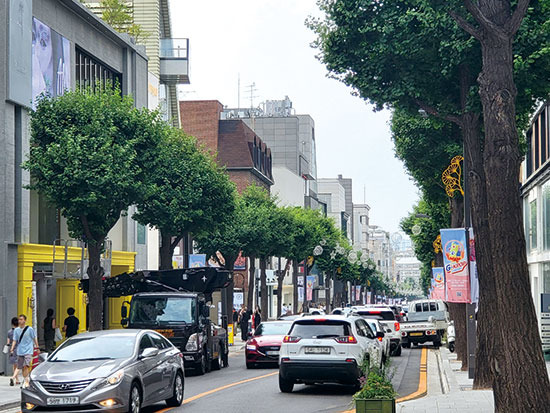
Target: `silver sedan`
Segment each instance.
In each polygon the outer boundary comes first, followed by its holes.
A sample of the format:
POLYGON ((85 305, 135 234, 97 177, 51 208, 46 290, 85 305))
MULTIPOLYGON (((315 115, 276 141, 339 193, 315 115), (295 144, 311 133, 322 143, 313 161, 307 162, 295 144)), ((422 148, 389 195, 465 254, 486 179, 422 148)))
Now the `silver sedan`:
POLYGON ((22 389, 21 403, 23 412, 42 411, 63 411, 96 412, 101 411, 138 413, 142 407, 164 401, 170 406, 180 406, 183 400, 184 388, 184 368, 181 352, 166 339, 155 331, 126 329, 91 332, 80 334, 67 340, 31 373, 29 387, 22 389))

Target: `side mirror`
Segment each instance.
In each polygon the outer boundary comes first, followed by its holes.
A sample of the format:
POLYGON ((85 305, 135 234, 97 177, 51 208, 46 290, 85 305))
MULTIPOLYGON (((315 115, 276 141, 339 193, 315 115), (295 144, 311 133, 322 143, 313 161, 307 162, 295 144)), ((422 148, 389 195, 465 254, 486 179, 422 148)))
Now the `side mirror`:
POLYGON ((383 338, 385 335, 385 333, 380 331, 376 333, 376 338, 383 338))
POLYGON ((126 319, 128 316, 128 310, 126 306, 124 304, 121 308, 121 317, 122 319, 126 319))
POLYGON ((140 358, 143 359, 157 356, 159 352, 159 349, 155 347, 148 347, 150 348, 145 348, 140 355, 140 358))

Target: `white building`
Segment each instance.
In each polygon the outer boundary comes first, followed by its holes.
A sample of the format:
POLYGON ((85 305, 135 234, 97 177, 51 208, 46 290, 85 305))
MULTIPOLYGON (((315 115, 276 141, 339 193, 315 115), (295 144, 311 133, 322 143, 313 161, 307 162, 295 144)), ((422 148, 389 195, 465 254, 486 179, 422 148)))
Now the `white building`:
POLYGON ((326 204, 326 208, 327 216, 332 218, 334 220, 336 227, 346 233, 349 240, 352 241, 351 215, 346 212, 346 191, 344 187, 337 178, 335 179, 323 178, 318 180, 318 192, 319 200, 326 204))
POLYGON ((353 231, 353 244, 354 248, 359 249, 364 253, 368 255, 369 225, 369 216, 370 206, 366 204, 353 204, 353 215, 352 219, 353 231))

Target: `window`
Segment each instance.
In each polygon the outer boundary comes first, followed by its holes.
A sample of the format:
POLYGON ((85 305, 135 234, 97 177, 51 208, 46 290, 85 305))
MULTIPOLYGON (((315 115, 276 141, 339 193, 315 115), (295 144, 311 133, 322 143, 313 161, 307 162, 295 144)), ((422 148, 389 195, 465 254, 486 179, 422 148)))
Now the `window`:
POLYGON ((137 233, 137 244, 145 244, 146 242, 146 230, 145 226, 139 223, 137 223, 136 231, 137 233))
POLYGON ((329 338, 345 336, 350 336, 350 323, 333 320, 318 321, 314 320, 305 320, 303 321, 298 321, 293 325, 289 335, 300 337, 305 339, 310 338, 329 338))
POLYGON ((95 89, 98 85, 104 87, 108 84, 112 87, 122 84, 122 78, 121 74, 111 69, 96 59, 76 47, 76 54, 75 58, 76 66, 76 88, 83 90, 88 87, 95 89))
POLYGON ((435 302, 431 302, 429 303, 430 307, 430 311, 437 311, 437 306, 435 302))
POLYGON ((542 293, 546 294, 550 294, 550 262, 546 262, 544 263, 543 264, 543 280, 542 293))
POLYGON ((427 312, 428 310, 429 312, 429 303, 425 302, 426 303, 422 303, 422 307, 423 311, 427 312))
POLYGON ((537 249, 537 203, 536 199, 529 203, 529 232, 528 237, 529 249, 537 249))
POLYGON ((418 312, 422 312, 422 305, 421 303, 417 303, 415 306, 415 311, 418 312))
POLYGON ((194 322, 196 313, 196 307, 195 300, 189 297, 139 297, 132 300, 130 319, 130 323, 135 324, 143 323, 149 325, 153 323, 158 324, 180 323, 183 322, 190 323, 194 322))
POLYGON ((363 320, 358 320, 357 322, 356 320, 356 325, 358 332, 358 334, 367 337, 371 338, 375 337, 375 335, 369 325, 363 320))
POLYGON ((159 335, 155 334, 148 334, 155 347, 156 347, 160 350, 163 350, 169 347, 170 347, 168 343, 164 338, 159 335))
POLYGON ((139 345, 138 353, 141 353, 144 349, 152 347, 154 347, 148 335, 146 334, 141 337, 139 345))
POLYGON ((543 228, 544 250, 550 250, 550 182, 546 182, 542 187, 543 217, 543 223, 542 230, 543 228))

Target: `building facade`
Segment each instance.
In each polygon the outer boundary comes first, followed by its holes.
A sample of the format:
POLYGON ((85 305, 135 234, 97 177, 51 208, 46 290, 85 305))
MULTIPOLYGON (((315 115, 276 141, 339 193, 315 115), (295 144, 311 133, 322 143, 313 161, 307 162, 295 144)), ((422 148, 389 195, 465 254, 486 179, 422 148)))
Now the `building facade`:
POLYGON ((350 212, 348 212, 346 208, 347 204, 347 192, 339 178, 332 179, 328 178, 322 178, 318 180, 318 199, 326 205, 326 214, 334 220, 336 227, 346 234, 351 244, 352 238, 352 219, 353 207, 350 208, 350 212))
POLYGON ((382 273, 386 280, 390 281, 395 280, 394 267, 394 257, 390 237, 390 233, 375 225, 369 227, 369 236, 368 241, 370 258, 373 260, 378 270, 382 273))
MULTIPOLYGON (((133 96, 136 106, 145 108, 148 104, 147 81, 147 58, 143 48, 135 45, 128 36, 119 34, 99 19, 77 0, 14 0, 0 2, 0 15, 4 22, 0 26, 0 38, 7 40, 0 44, 0 142, 3 149, 0 158, 0 191, 0 340, 4 340, 11 317, 23 313, 27 315, 31 325, 39 325, 48 308, 55 308, 58 325, 62 325, 67 307, 75 307, 82 331, 86 329, 86 297, 78 288, 79 279, 60 269, 66 263, 70 270, 86 264, 82 259, 83 249, 70 240, 64 218, 38 194, 25 188, 30 179, 29 174, 19 167, 28 154, 30 134, 29 114, 35 97, 45 92, 57 97, 67 90, 94 84, 98 81, 113 80, 120 82, 122 93, 133 96)), ((113 249, 103 260, 112 276, 138 267, 147 268, 147 238, 142 228, 130 218, 132 211, 126 216, 121 218, 108 236, 113 249)), ((120 325, 119 305, 113 301, 107 305, 106 325, 120 325)), ((38 334, 41 342, 43 333, 39 327, 38 334)), ((6 371, 2 360, 0 371, 6 371)))
POLYGON ((352 217, 353 233, 353 244, 356 249, 361 250, 361 252, 368 255, 369 248, 368 244, 369 238, 369 218, 370 206, 366 204, 353 204, 353 213, 352 217))
POLYGON ((550 103, 546 102, 537 111, 526 134, 527 148, 525 159, 522 165, 522 184, 521 191, 523 202, 524 225, 529 269, 533 300, 538 318, 543 347, 546 356, 550 358, 550 331, 548 325, 543 326, 545 320, 550 319, 550 151, 550 103))

